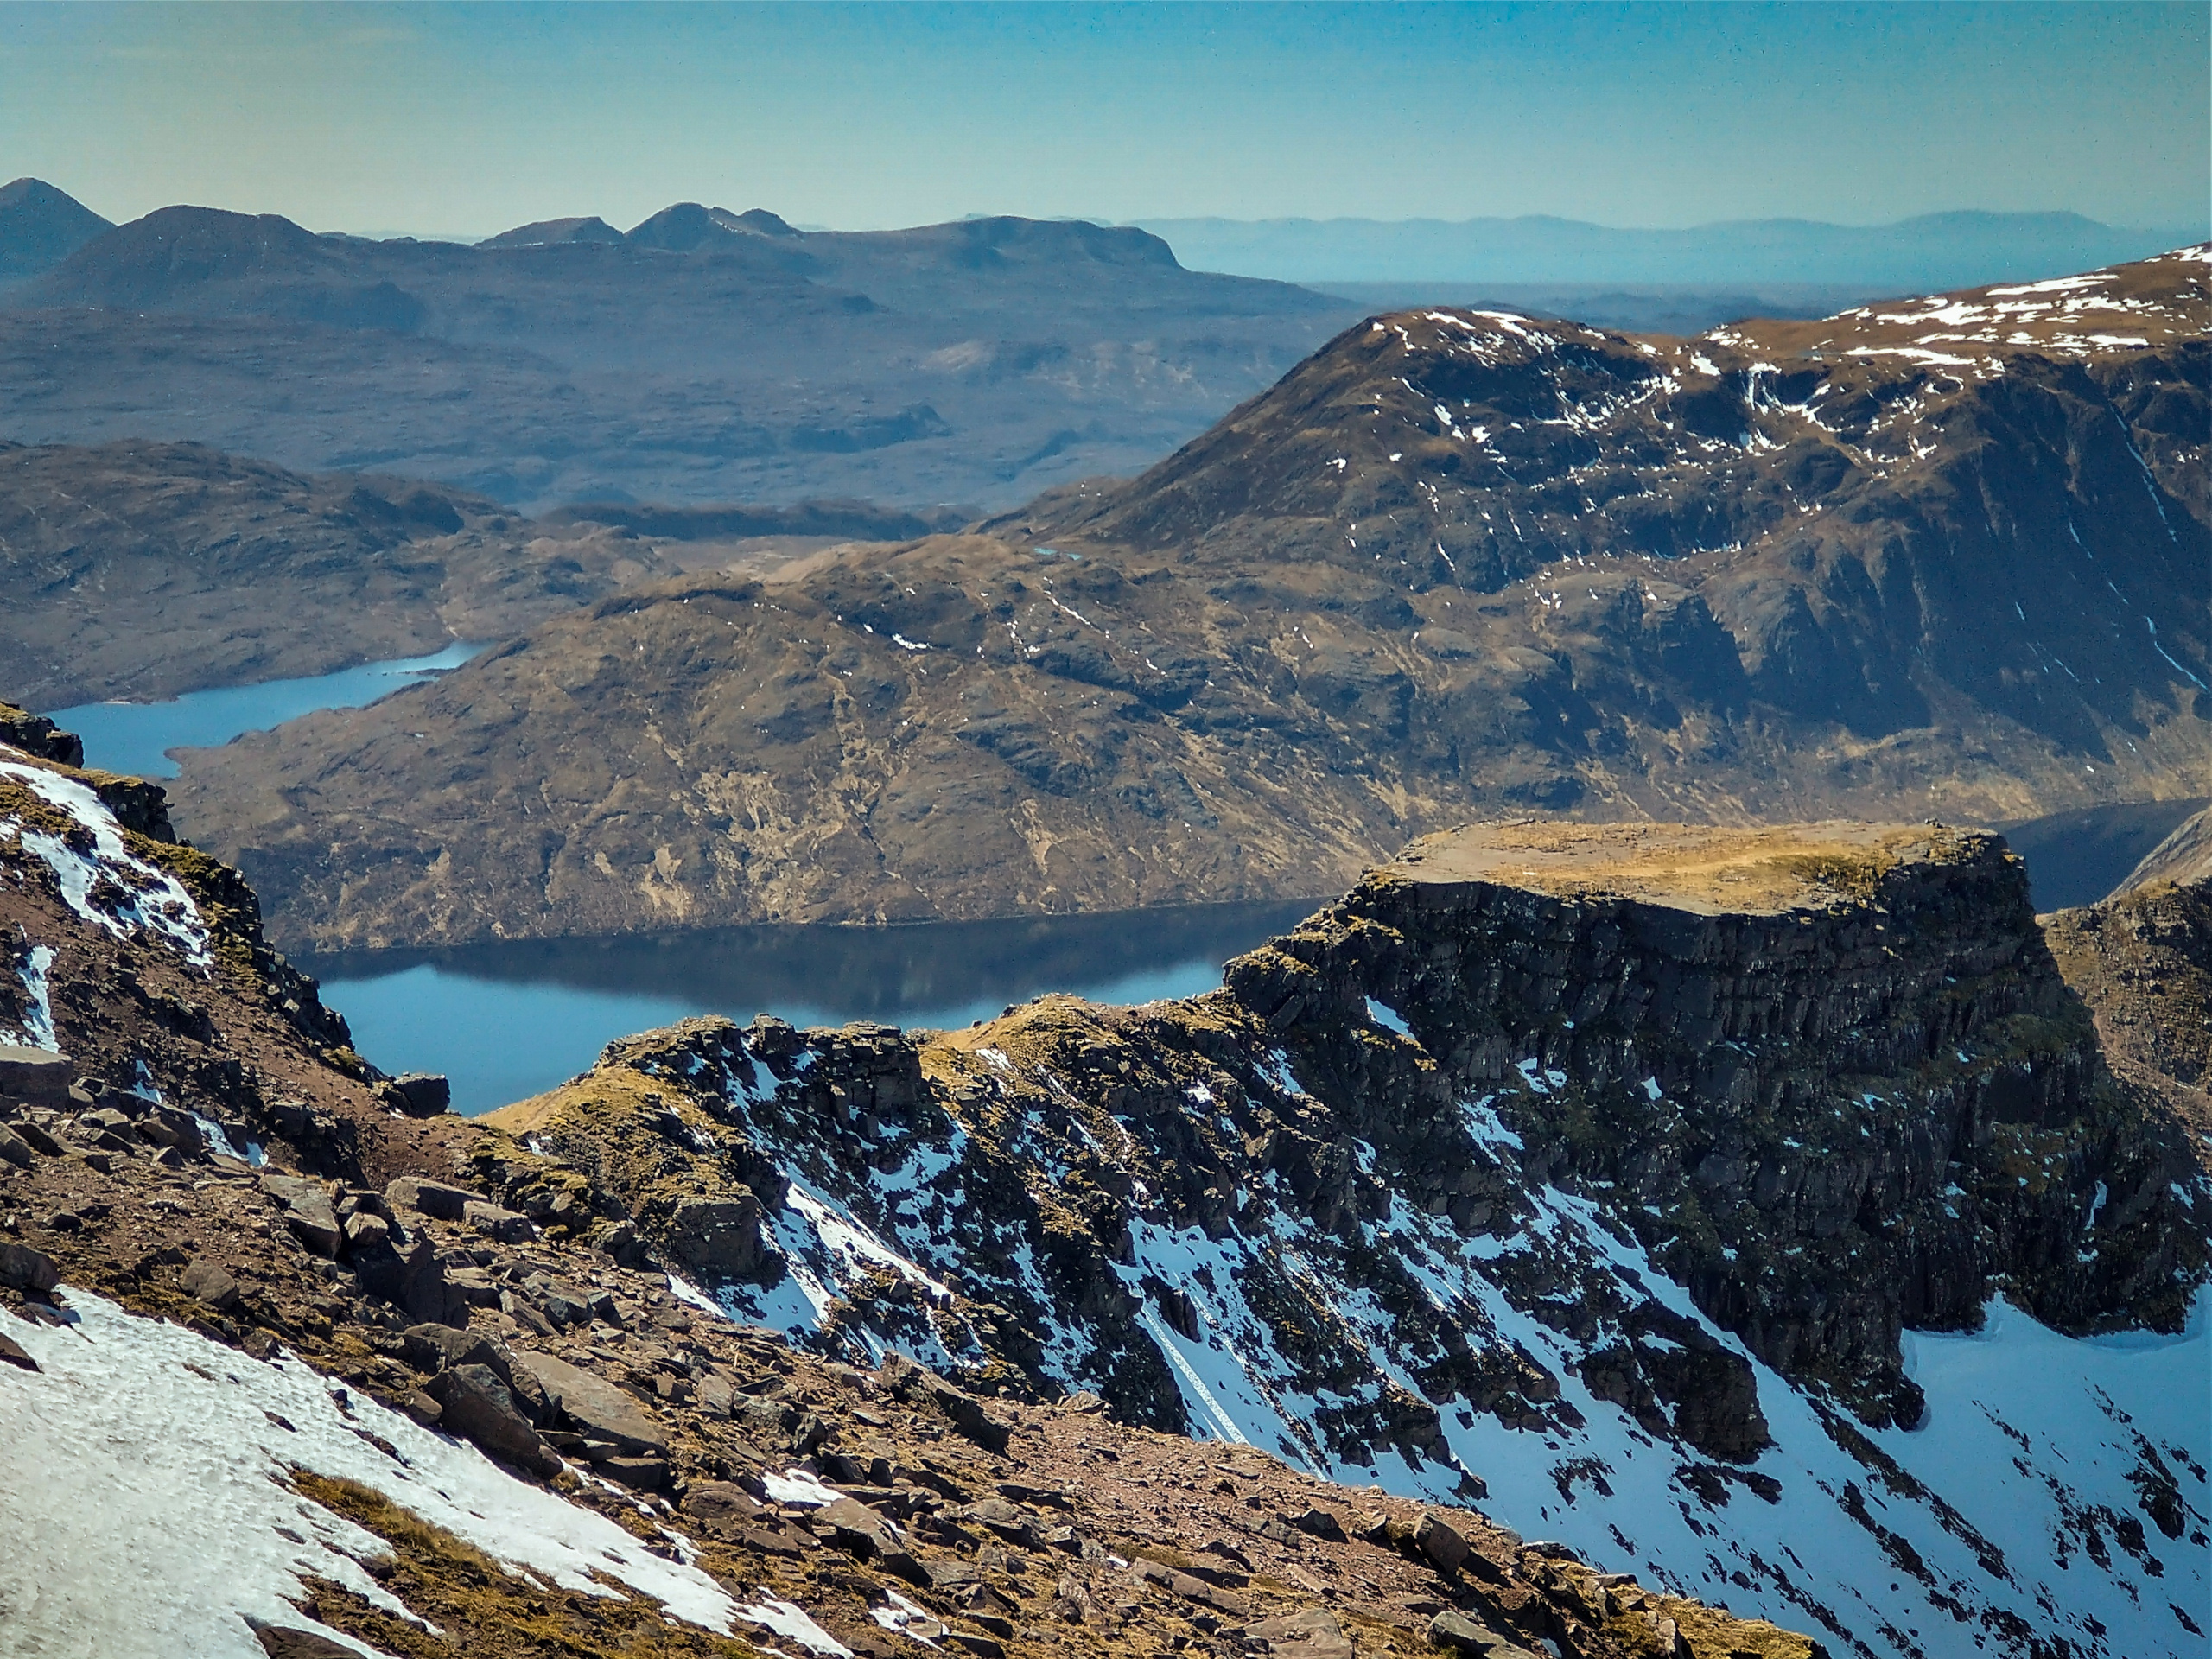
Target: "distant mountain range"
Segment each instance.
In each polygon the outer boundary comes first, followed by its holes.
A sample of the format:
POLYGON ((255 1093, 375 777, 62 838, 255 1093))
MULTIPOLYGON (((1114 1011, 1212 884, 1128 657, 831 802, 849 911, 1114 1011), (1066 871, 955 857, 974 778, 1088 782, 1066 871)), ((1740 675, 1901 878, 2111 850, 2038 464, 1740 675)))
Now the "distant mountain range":
POLYGON ((58 188, 35 178, 22 177, 0 187, 0 286, 25 279, 52 268, 84 244, 112 227, 112 222, 95 213, 58 188))
POLYGON ((1170 243, 1185 267, 1314 285, 1369 283, 1595 284, 1610 286, 1815 284, 1857 288, 1870 296, 2035 278, 2142 258, 2205 238, 2208 226, 2132 229, 2107 226, 2075 213, 1956 212, 1917 216, 1885 226, 1851 226, 1789 219, 1735 220, 1672 230, 1621 229, 1548 216, 1446 220, 1159 219, 1135 222, 1170 243))
POLYGON ((92 444, 136 438, 197 441, 303 471, 376 471, 430 479, 534 512, 582 500, 779 504, 852 496, 906 507, 1009 506, 1058 481, 1139 470, 1272 381, 1358 315, 1355 303, 1287 285, 1186 271, 1160 240, 1136 229, 998 218, 874 233, 799 232, 772 213, 676 203, 624 234, 593 219, 521 226, 477 246, 317 234, 281 217, 176 206, 112 228, 48 187, 24 181, 0 215, 0 255, 16 275, 0 292, 0 435, 35 444, 92 444))

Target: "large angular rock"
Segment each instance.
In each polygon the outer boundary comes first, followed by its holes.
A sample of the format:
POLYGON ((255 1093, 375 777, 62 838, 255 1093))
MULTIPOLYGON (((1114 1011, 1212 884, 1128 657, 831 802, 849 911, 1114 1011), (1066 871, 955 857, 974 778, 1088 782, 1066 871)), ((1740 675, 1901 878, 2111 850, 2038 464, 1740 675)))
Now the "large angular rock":
POLYGON ((450 1104, 450 1083, 445 1075, 417 1072, 404 1074, 392 1079, 387 1086, 389 1095, 397 1096, 399 1109, 410 1116, 423 1117, 440 1116, 448 1111, 450 1104))
POLYGON ((534 1230, 528 1216, 486 1200, 470 1200, 463 1207, 462 1220, 477 1231, 498 1242, 513 1243, 527 1243, 533 1236, 534 1230))
POLYGON ((1334 1615, 1325 1609, 1315 1608, 1273 1618, 1246 1627, 1243 1632, 1247 1646, 1260 1645, 1262 1651, 1287 1659, 1354 1659, 1354 1646, 1334 1615))
POLYGON ((0 1285, 42 1295, 54 1288, 59 1283, 59 1270, 51 1258, 33 1248, 0 1240, 0 1285))
POLYGON ((402 1335, 403 1356, 416 1370, 432 1374, 464 1364, 481 1364, 499 1374, 503 1382, 511 1380, 507 1357, 483 1333, 432 1321, 409 1327, 402 1335))
POLYGON ((882 1367, 883 1384, 896 1396, 914 1404, 930 1403, 944 1413, 958 1433, 995 1455, 1003 1453, 1010 1438, 1010 1427, 988 1415, 980 1401, 935 1373, 895 1353, 882 1367))
POLYGON ((615 1385, 554 1357, 531 1350, 519 1350, 512 1356, 515 1370, 533 1378, 550 1402, 587 1436, 614 1443, 630 1451, 667 1452, 668 1433, 632 1396, 615 1385))
POLYGON ((691 1200, 677 1205, 665 1226, 664 1237, 668 1249, 682 1266, 698 1277, 710 1281, 752 1277, 761 1266, 765 1255, 760 1226, 763 1211, 756 1196, 742 1190, 730 1198, 691 1200))
POLYGON ((1435 1510, 1425 1510, 1412 1538, 1417 1550, 1441 1572, 1448 1576, 1458 1572, 1470 1554, 1471 1546, 1450 1519, 1435 1510))
POLYGON ((389 1182, 384 1192, 387 1204, 448 1221, 461 1221, 467 1205, 471 1202, 489 1203, 488 1196, 424 1177, 404 1176, 389 1182))
POLYGON ((1191 1574, 1142 1557, 1131 1561, 1130 1576, 1159 1586, 1184 1599, 1205 1605, 1234 1617, 1246 1615, 1249 1611, 1243 1599, 1191 1574))
POLYGON ((238 1306, 242 1297, 235 1278, 219 1264, 202 1258, 194 1258, 182 1271, 178 1283, 184 1293, 219 1313, 228 1313, 238 1306))
POLYGON ((0 1043, 0 1095, 48 1106, 60 1107, 67 1105, 74 1067, 67 1057, 55 1052, 0 1043))
POLYGON ((1530 1650, 1459 1612, 1446 1610, 1433 1616, 1426 1632, 1430 1645, 1475 1659, 1537 1659, 1530 1650))
POLYGON ((0 1160, 27 1168, 35 1164, 36 1155, 28 1142, 3 1124, 0 1124, 0 1160))
POLYGON ((452 1326, 466 1326, 470 1302, 464 1288, 448 1280, 443 1262, 430 1239, 418 1236, 409 1243, 399 1247, 388 1241, 354 1250, 348 1262, 365 1291, 399 1308, 416 1320, 452 1326))
POLYGON ((561 1459, 542 1440, 517 1407, 510 1389, 487 1365, 465 1363, 440 1373, 423 1389, 441 1406, 440 1428, 470 1440, 492 1456, 531 1472, 550 1476, 561 1468, 561 1459))
POLYGON ((286 1222, 308 1249, 321 1255, 335 1259, 344 1236, 327 1188, 321 1182, 279 1173, 264 1173, 261 1179, 262 1189, 284 1205, 286 1222))

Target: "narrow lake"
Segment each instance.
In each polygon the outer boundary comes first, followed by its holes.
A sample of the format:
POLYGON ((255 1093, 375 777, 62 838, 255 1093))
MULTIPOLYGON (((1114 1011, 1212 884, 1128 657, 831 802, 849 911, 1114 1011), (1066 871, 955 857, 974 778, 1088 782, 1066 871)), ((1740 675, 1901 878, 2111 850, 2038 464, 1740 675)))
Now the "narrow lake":
POLYGON ((83 738, 88 766, 150 778, 175 777, 180 768, 167 753, 173 748, 218 747, 246 732, 261 731, 319 709, 363 706, 435 673, 458 667, 483 647, 480 645, 458 641, 440 652, 422 657, 365 664, 326 675, 206 690, 159 702, 105 702, 44 712, 60 727, 83 738))
POLYGON ((607 1040, 698 1014, 723 1014, 742 1022, 764 1011, 800 1025, 841 1025, 855 1020, 934 1029, 963 1026, 1047 991, 1067 991, 1099 1002, 1131 1003, 1194 995, 1218 986, 1221 963, 1302 920, 1320 901, 1299 899, 1271 904, 1208 906, 1082 916, 874 928, 829 926, 730 929, 612 939, 525 942, 435 950, 298 957, 298 965, 322 979, 324 999, 349 1019, 359 1052, 388 1071, 442 1071, 452 1079, 454 1110, 474 1115, 542 1091, 588 1067, 607 1040))
MULTIPOLYGON (((360 1051, 385 1070, 442 1071, 452 1079, 455 1109, 475 1114, 541 1091, 587 1068, 607 1040, 702 1013, 743 1020, 764 1011, 803 1025, 868 1020, 912 1027, 959 1027, 1047 991, 1068 991, 1099 1002, 1129 1003, 1198 994, 1218 985, 1221 963, 1301 920, 1320 901, 1295 899, 1272 904, 1198 906, 1090 916, 881 928, 809 927, 737 929, 606 940, 565 940, 306 958, 300 964, 324 981, 326 999, 349 1018, 360 1051)), ((359 707, 468 660, 481 646, 459 642, 433 655, 363 664, 327 675, 204 690, 159 703, 102 702, 51 711, 50 718, 84 738, 88 765, 156 778, 176 775, 169 749, 215 746, 322 709, 359 707)), ((2202 801, 2111 804, 2005 827, 2029 866, 2038 909, 2094 901, 2202 801)))

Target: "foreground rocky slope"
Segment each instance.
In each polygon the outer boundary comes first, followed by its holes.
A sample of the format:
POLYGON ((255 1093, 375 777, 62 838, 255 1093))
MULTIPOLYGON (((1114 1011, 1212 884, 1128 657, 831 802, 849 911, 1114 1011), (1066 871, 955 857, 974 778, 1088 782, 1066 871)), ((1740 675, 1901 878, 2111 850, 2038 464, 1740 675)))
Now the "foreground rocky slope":
POLYGON ((185 820, 263 886, 288 938, 327 946, 426 943, 764 921, 962 918, 1336 891, 1409 836, 1491 811, 1747 822, 1844 814, 2005 822, 2106 801, 2212 795, 2212 669, 2197 591, 2212 550, 2204 251, 2113 270, 1672 341, 1471 312, 1407 315, 1361 324, 1181 452, 1130 484, 1059 493, 974 535, 823 556, 759 583, 718 578, 636 588, 379 709, 319 716, 194 765, 178 790, 185 820))
POLYGON ((1124 1419, 1268 1448, 1318 1473, 1433 1499, 1480 1502, 1666 1585, 1812 1624, 1853 1653, 2193 1653, 2207 1563, 2202 1427, 2173 1403, 2202 1391, 2202 1320, 2139 1370, 2056 1330, 2179 1329, 2204 1278, 2208 1186, 2167 1104, 2106 1075, 2088 1016, 2056 971, 2002 844, 1973 832, 1840 825, 1760 833, 1516 826, 1433 837, 1289 936, 1230 964, 1220 994, 1122 1011, 1049 997, 970 1030, 937 1036, 699 1020, 613 1046, 592 1074, 488 1120, 622 1195, 639 1226, 729 1310, 855 1355, 894 1346, 1024 1396, 1095 1389, 1124 1419))
MULTIPOLYGON (((742 1218, 711 1211, 670 1241, 664 1209, 630 1205, 632 1174, 441 1114, 435 1079, 383 1079, 351 1052, 344 1023, 260 938, 253 896, 231 871, 169 838, 159 789, 76 767, 72 741, 32 716, 10 715, 0 739, 0 1478, 16 1529, 0 1567, 0 1645, 12 1651, 320 1659, 336 1654, 815 1655, 1274 1654, 1313 1659, 1446 1651, 1507 1659, 1811 1659, 1814 1642, 1531 1543, 1465 1507, 1334 1485, 1252 1446, 1203 1444, 1127 1421, 1093 1395, 952 1381, 826 1327, 789 1333, 736 1323, 683 1277, 693 1233, 734 1249, 742 1218)), ((864 1033, 785 1033, 786 1070, 817 1045, 874 1044, 864 1033)))

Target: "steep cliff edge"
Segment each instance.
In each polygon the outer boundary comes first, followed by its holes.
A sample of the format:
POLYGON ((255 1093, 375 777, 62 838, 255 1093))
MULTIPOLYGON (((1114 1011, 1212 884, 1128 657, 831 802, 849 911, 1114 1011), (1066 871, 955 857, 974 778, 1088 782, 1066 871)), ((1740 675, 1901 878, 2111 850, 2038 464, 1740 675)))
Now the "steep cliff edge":
POLYGON ((1943 1652, 1978 1634, 2027 1652, 2092 1654, 2120 1627, 2136 1653, 2189 1650, 2188 1585, 2206 1579, 2202 1447, 2179 1431, 2098 1414, 2105 1348, 2056 1332, 2181 1328, 2204 1277, 2211 1195, 2162 1101, 2105 1075, 2091 1021, 2044 949, 2018 865, 1993 836, 1929 826, 1813 825, 1765 831, 1484 825, 1420 843, 1295 931, 1230 964, 1220 993, 1119 1010, 1050 996, 968 1031, 938 1034, 699 1020, 613 1045, 590 1074, 489 1121, 622 1196, 658 1248, 734 1313, 855 1355, 896 1346, 982 1387, 1040 1398, 1091 1389, 1131 1421, 1272 1448, 1323 1475, 1491 1507, 1671 1586, 1818 1625, 1854 1653, 1943 1652), (2007 1428, 2024 1402, 1961 1393, 1947 1344, 2036 1343, 2069 1357, 2035 1384, 2082 1417, 2064 1436, 2007 1428), (2084 1551, 2101 1576, 2050 1588, 2084 1551))
POLYGON ((1656 826, 1495 828, 1423 841, 1313 923, 1230 968, 1230 986, 1357 1096, 1365 1052, 1343 1040, 1368 996, 1395 1007, 1458 1089, 1511 1089, 1500 1111, 1530 1141, 1529 1179, 1576 1178, 1607 1193, 1641 1241, 1707 1311, 1784 1374, 1821 1378, 1872 1421, 1918 1418, 1916 1392, 1897 1367, 1898 1326, 1970 1327, 1996 1287, 2056 1328, 2177 1324, 2202 1264, 2201 1232, 2176 1211, 2167 1186, 2193 1175, 2180 1135, 2101 1074, 2091 1020, 2060 976, 2035 925, 2022 868, 1994 837, 1969 832, 1825 825, 1735 834, 1656 826), (2109 1193, 2091 1251, 2079 1248, 2098 1183, 2109 1193), (1570 1082, 1538 1092, 1515 1069, 1529 1062, 1570 1082))
POLYGON ((2212 1170, 2212 875, 2192 880, 2150 882, 2132 887, 2098 905, 2063 911, 2046 919, 2045 932, 2060 971, 2092 1013, 2107 1059, 2117 1075, 2161 1096, 2189 1131, 2188 1142, 2201 1165, 2212 1170))

